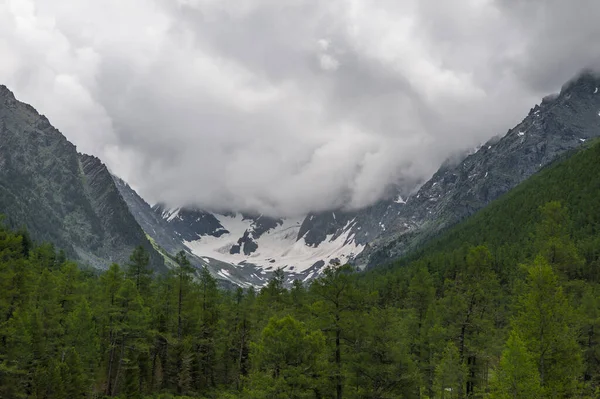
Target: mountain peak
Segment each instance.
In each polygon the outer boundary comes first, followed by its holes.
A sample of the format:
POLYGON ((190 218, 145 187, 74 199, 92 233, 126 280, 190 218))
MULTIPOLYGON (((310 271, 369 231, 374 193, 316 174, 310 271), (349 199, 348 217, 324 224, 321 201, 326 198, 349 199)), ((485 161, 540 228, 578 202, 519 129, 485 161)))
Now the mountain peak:
POLYGON ((14 93, 8 89, 8 87, 4 85, 0 84, 0 97, 8 97, 14 99, 15 99, 14 93))
POLYGON ((26 226, 34 240, 51 242, 57 247, 63 249, 68 256, 90 266, 104 269, 113 262, 126 263, 135 247, 143 245, 150 254, 150 264, 157 269, 164 270, 164 260, 155 249, 133 217, 111 178, 105 165, 96 157, 77 153, 75 146, 30 105, 17 100, 7 86, 0 86, 0 212, 6 215, 7 226, 26 226))
POLYGON ((589 91, 597 93, 596 89, 600 86, 600 72, 590 69, 584 69, 577 75, 562 86, 560 93, 562 95, 569 91, 589 91))

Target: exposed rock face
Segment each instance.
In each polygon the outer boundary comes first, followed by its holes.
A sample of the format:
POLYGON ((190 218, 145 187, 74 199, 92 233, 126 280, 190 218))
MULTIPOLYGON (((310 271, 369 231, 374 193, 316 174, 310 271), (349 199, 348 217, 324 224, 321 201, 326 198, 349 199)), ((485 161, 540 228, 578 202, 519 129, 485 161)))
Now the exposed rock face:
MULTIPOLYGON (((154 241, 168 253, 173 255, 180 251, 184 251, 193 265, 197 267, 206 267, 219 281, 221 285, 227 288, 231 288, 231 283, 244 287, 252 285, 259 286, 265 284, 271 276, 272 271, 265 271, 251 264, 245 264, 241 266, 222 261, 207 254, 200 256, 195 255, 183 242, 198 240, 202 237, 218 237, 228 233, 216 218, 214 214, 193 209, 182 209, 168 210, 160 205, 151 206, 132 188, 124 181, 116 176, 112 176, 119 191, 129 207, 130 211, 143 229, 154 241)), ((228 253, 231 248, 227 248, 228 253)))
POLYGON ((563 87, 559 95, 545 98, 541 104, 532 108, 526 118, 500 139, 494 139, 456 165, 445 165, 400 208, 380 220, 387 227, 367 247, 355 261, 360 266, 371 266, 400 255, 442 229, 454 224, 477 211, 567 152, 578 147, 588 139, 600 136, 600 79, 593 74, 585 73, 563 87))
MULTIPOLYGON (((394 197, 361 210, 314 213, 297 220, 274 218, 233 212, 221 214, 193 208, 169 209, 159 205, 152 208, 124 182, 109 175, 105 167, 98 159, 83 155, 30 106, 16 101, 10 91, 0 85, 0 208, 11 225, 26 225, 38 240, 50 240, 91 265, 103 265, 112 260, 123 261, 136 243, 150 245, 133 219, 132 214, 144 231, 169 253, 185 250, 197 266, 206 265, 218 277, 243 285, 264 285, 276 267, 284 267, 289 279, 307 280, 317 276, 324 266, 352 262, 359 267, 373 266, 405 253, 441 230, 471 215, 565 153, 578 147, 586 140, 600 135, 600 79, 593 74, 585 73, 564 86, 558 95, 548 97, 532 109, 524 120, 502 137, 496 137, 471 154, 443 165, 434 176, 414 193, 396 192, 394 197)), ((159 255, 153 251, 153 260, 159 255)))
MULTIPOLYGON (((475 151, 446 162, 432 178, 411 194, 399 191, 391 198, 357 211, 334 211, 310 214, 301 220, 292 223, 288 220, 232 213, 224 215, 191 208, 171 209, 155 206, 152 213, 138 220, 149 234, 168 249, 172 239, 202 258, 218 259, 232 267, 224 270, 229 274, 234 272, 251 284, 263 284, 274 268, 284 267, 289 279, 296 278, 303 280, 317 276, 323 267, 350 261, 362 268, 385 262, 404 253, 443 229, 456 223, 480 209, 565 153, 578 147, 586 140, 600 135, 600 80, 592 74, 586 73, 563 87, 559 95, 547 97, 532 109, 524 120, 502 137, 495 137, 475 151)), ((131 208, 137 206, 128 201, 131 208)))
POLYGON ((96 268, 105 268, 113 262, 125 264, 136 245, 143 245, 150 253, 152 266, 157 269, 164 269, 163 257, 156 252, 135 220, 114 184, 111 176, 105 165, 98 158, 78 153, 75 146, 70 142, 31 106, 17 101, 12 93, 4 86, 0 86, 0 213, 5 215, 5 223, 14 227, 26 226, 35 240, 52 242, 57 248, 61 248, 71 257, 96 268))

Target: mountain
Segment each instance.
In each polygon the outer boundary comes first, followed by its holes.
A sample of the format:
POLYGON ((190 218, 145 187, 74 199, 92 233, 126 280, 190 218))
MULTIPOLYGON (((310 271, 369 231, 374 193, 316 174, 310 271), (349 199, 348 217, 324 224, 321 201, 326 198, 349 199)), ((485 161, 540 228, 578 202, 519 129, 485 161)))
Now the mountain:
MULTIPOLYGON (((505 272, 505 268, 515 269, 539 250, 533 237, 539 234, 538 228, 542 217, 541 208, 551 202, 559 202, 566 215, 556 214, 555 221, 562 222, 569 238, 573 240, 579 252, 587 261, 589 268, 578 272, 590 273, 584 277, 600 282, 599 268, 600 264, 600 234, 600 217, 598 197, 600 191, 600 138, 588 141, 580 149, 567 152, 555 162, 522 183, 475 214, 431 239, 408 256, 400 258, 397 262, 389 263, 392 269, 396 266, 404 266, 413 262, 431 265, 440 263, 449 258, 463 259, 468 248, 485 244, 496 256, 494 261, 505 267, 498 267, 499 271, 505 272), (458 252, 459 256, 450 254, 458 252), (566 216, 568 222, 563 221, 566 216)), ((557 246, 557 251, 562 250, 557 246)))
POLYGON ((163 257, 171 265, 174 253, 184 250, 196 266, 207 266, 216 277, 243 286, 264 286, 277 268, 284 268, 289 283, 292 279, 308 280, 317 276, 325 266, 352 263, 361 269, 383 263, 421 245, 441 231, 471 215, 557 159, 561 154, 579 147, 587 140, 600 135, 600 79, 592 73, 584 73, 563 87, 559 94, 544 98, 521 122, 502 137, 496 137, 461 159, 446 162, 426 183, 412 193, 397 191, 394 196, 360 210, 342 210, 314 213, 295 219, 270 217, 233 211, 220 213, 190 207, 170 208, 160 204, 152 207, 125 182, 111 175, 100 159, 77 152, 75 146, 29 105, 19 102, 5 86, 0 87, 0 213, 6 214, 6 223, 12 226, 27 226, 35 240, 52 242, 71 256, 95 267, 104 267, 111 262, 125 263, 134 246, 142 244, 150 251, 153 266, 163 268, 163 257))
POLYGON ((495 138, 457 164, 442 166, 439 171, 399 208, 391 203, 387 205, 395 211, 387 213, 379 222, 386 226, 366 245, 365 250, 354 260, 359 267, 373 266, 399 256, 425 241, 443 229, 456 223, 480 209, 531 176, 566 152, 580 146, 588 139, 600 136, 600 77, 584 71, 579 77, 564 85, 558 95, 546 97, 540 104, 531 109, 526 118, 500 139, 495 138))
POLYGON ((523 120, 502 137, 498 136, 461 158, 448 161, 412 195, 399 191, 393 197, 357 211, 340 210, 316 213, 297 219, 272 218, 233 212, 221 214, 189 207, 171 209, 160 205, 146 208, 142 215, 134 210, 140 205, 129 199, 135 197, 121 191, 137 220, 152 238, 166 248, 181 247, 210 262, 221 262, 216 275, 226 278, 235 271, 239 282, 245 280, 251 284, 264 284, 274 269, 280 267, 287 273, 288 279, 312 279, 326 266, 350 262, 361 268, 384 263, 420 245, 443 230, 471 215, 557 159, 561 154, 579 147, 587 140, 600 135, 600 80, 596 75, 585 72, 562 87, 560 94, 544 98, 540 104, 534 106, 523 120))
POLYGON ((29 105, 18 101, 9 89, 0 85, 0 213, 5 215, 4 223, 13 227, 26 227, 34 240, 51 242, 58 248, 63 249, 68 256, 90 266, 103 269, 113 262, 125 264, 136 245, 143 245, 149 253, 152 267, 161 270, 165 268, 163 258, 154 248, 132 215, 116 187, 107 168, 98 158, 80 153, 46 118, 29 105))
POLYGON ((207 267, 213 276, 219 280, 222 286, 227 286, 227 282, 243 287, 251 286, 262 286, 268 281, 272 274, 273 270, 265 270, 251 264, 246 264, 241 267, 206 254, 196 255, 186 244, 186 239, 192 241, 207 233, 220 234, 215 232, 219 227, 215 226, 213 218, 206 212, 190 209, 180 209, 169 214, 159 206, 151 207, 128 183, 116 176, 112 176, 114 182, 122 197, 128 205, 130 211, 147 235, 165 252, 165 256, 173 262, 172 258, 177 252, 184 251, 192 264, 197 267, 207 267))
MULTIPOLYGON (((114 176, 115 183, 130 210, 140 225, 152 240, 171 254, 184 250, 195 266, 207 266, 213 275, 220 279, 228 280, 240 286, 261 286, 267 283, 277 268, 285 268, 287 282, 291 283, 294 279, 307 280, 313 277, 326 264, 340 264, 349 261, 353 253, 348 251, 354 244, 344 245, 349 242, 347 235, 339 234, 325 244, 317 246, 310 245, 301 237, 304 218, 293 219, 275 218, 238 212, 222 213, 210 212, 190 207, 171 209, 159 204, 152 207, 123 180, 114 176)), ((353 254, 359 253, 360 247, 353 254)))

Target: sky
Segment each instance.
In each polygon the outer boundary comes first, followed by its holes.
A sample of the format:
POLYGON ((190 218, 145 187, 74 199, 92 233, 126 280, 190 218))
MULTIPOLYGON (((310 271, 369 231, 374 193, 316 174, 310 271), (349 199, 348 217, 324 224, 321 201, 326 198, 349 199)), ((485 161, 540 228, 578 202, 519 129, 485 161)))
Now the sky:
POLYGON ((149 203, 165 202, 171 206, 193 205, 208 209, 253 211, 276 216, 293 216, 311 211, 366 207, 398 188, 405 191, 431 176, 447 157, 503 134, 521 120, 543 96, 555 92, 581 69, 600 65, 600 1, 592 0, 253 0, 0 0, 0 84, 6 84, 20 100, 31 104, 83 152, 99 156, 115 174, 127 180, 149 203))

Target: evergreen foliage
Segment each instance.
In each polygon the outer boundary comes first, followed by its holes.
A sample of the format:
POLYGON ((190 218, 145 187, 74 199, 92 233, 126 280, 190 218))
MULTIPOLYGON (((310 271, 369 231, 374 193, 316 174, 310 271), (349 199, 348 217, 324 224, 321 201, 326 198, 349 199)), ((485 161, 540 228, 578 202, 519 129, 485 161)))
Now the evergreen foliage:
POLYGON ((0 226, 0 398, 322 398, 597 398, 600 387, 600 207, 600 145, 596 144, 539 174, 478 214, 440 236, 418 252, 387 267, 360 274, 348 266, 327 269, 309 286, 297 280, 288 288, 280 271, 263 289, 221 290, 207 269, 194 270, 183 252, 176 256, 177 265, 167 274, 151 276, 144 248, 136 248, 126 266, 114 264, 101 273, 91 273, 79 268, 49 244, 34 244, 24 231, 13 232, 0 226))

